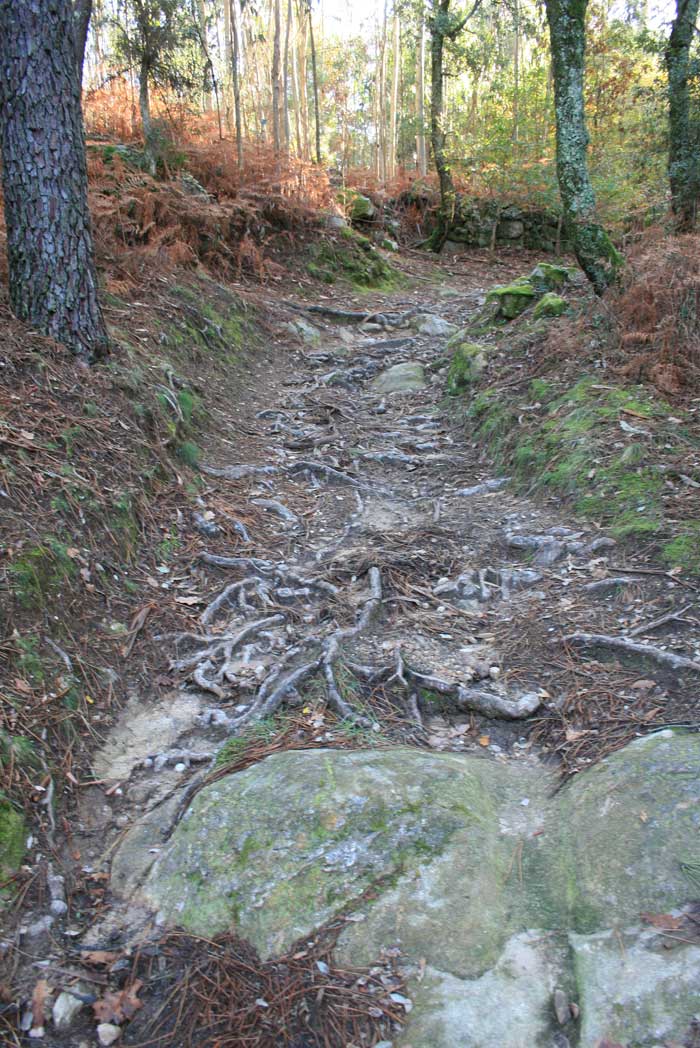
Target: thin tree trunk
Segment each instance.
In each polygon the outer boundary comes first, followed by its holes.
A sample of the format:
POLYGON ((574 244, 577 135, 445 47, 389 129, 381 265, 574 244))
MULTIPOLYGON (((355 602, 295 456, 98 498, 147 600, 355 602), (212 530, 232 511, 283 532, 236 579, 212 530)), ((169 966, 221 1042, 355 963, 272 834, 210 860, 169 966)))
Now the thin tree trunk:
POLYGON ((588 136, 585 124, 584 95, 585 20, 587 0, 545 0, 550 32, 557 135, 557 171, 566 231, 573 244, 577 259, 598 294, 602 294, 615 278, 623 260, 595 217, 595 198, 587 167, 588 136))
POLYGON ((273 17, 274 21, 273 36, 273 49, 271 73, 272 114, 273 128, 273 139, 275 154, 279 155, 281 151, 282 132, 281 127, 281 5, 280 0, 273 0, 273 17))
POLYGON ((387 65, 387 4, 385 0, 382 31, 378 85, 378 140, 379 144, 378 157, 378 177, 382 183, 386 181, 388 157, 387 142, 386 95, 387 65))
MULTIPOLYGON (((302 107, 298 69, 299 33, 299 27, 295 24, 292 42, 291 59, 291 80, 292 102, 294 113, 294 119, 296 150, 298 157, 306 159, 303 143, 302 130, 302 107)), ((294 19, 294 8, 290 1, 292 13, 294 19)))
POLYGON ((89 26, 92 10, 92 0, 76 0, 73 12, 75 41, 75 54, 79 85, 82 85, 84 59, 89 26))
POLYGON ((156 175, 158 151, 150 109, 149 72, 148 62, 145 55, 141 62, 139 73, 139 109, 144 140, 144 151, 148 169, 152 175, 156 175))
POLYGON ((431 144, 435 166, 438 174, 440 189, 440 203, 436 227, 430 239, 431 249, 437 252, 441 250, 454 222, 456 206, 456 194, 451 171, 445 151, 444 102, 444 71, 443 66, 445 41, 448 34, 449 0, 433 0, 433 13, 430 19, 431 43, 431 144))
POLYGON ((400 29, 398 15, 395 11, 393 21, 393 57, 392 82, 389 139, 389 151, 388 176, 393 178, 396 174, 397 160, 398 99, 399 93, 400 53, 400 29))
POLYGON ((231 40, 231 69, 234 100, 234 110, 237 156, 237 167, 240 172, 243 168, 243 128, 241 106, 240 73, 240 27, 237 8, 238 0, 228 0, 230 20, 231 40))
POLYGON ((199 33, 204 60, 202 96, 202 108, 205 113, 209 113, 212 109, 212 93, 210 89, 213 78, 213 68, 209 52, 207 41, 207 22, 205 0, 198 0, 199 33))
POLYGON ((513 99, 513 120, 511 136, 514 147, 516 147, 519 140, 519 113, 520 91, 520 13, 519 0, 514 0, 514 40, 513 63, 514 88, 513 99))
POLYGON ((97 282, 87 200, 87 179, 83 130, 70 0, 0 0, 0 136, 11 306, 16 316, 63 344, 87 362, 106 354, 108 341, 97 293, 97 282))
POLYGON ((285 153, 289 156, 291 140, 291 131, 289 107, 289 71, 290 39, 293 17, 292 0, 288 0, 286 18, 284 50, 283 65, 283 122, 285 149, 285 153))
POLYGON ((418 125, 417 142, 417 159, 419 174, 424 177, 427 175, 427 147, 425 130, 426 126, 425 113, 425 25, 424 12, 421 10, 417 79, 417 121, 418 125))
POLYGON ((700 194, 700 157, 691 139, 690 120, 690 92, 689 88, 690 52, 698 16, 699 0, 676 0, 676 14, 665 51, 665 61, 668 77, 669 125, 669 149, 668 168, 673 210, 678 231, 689 231, 695 228, 700 194))
POLYGON ((311 0, 308 1, 309 37, 311 57, 313 93, 314 97, 315 144, 316 164, 321 165, 321 144, 320 111, 317 59, 314 38, 311 4, 311 0))
POLYGON ((303 157, 305 161, 309 160, 311 155, 310 144, 307 72, 307 40, 308 20, 306 14, 306 0, 299 0, 299 71, 299 110, 301 119, 303 140, 303 157))

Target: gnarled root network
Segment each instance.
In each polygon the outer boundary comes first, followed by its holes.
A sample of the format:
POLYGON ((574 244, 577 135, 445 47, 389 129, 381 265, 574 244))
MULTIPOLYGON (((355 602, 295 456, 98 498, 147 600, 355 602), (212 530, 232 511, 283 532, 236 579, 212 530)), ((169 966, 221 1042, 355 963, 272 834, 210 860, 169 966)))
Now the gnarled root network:
POLYGON ((175 642, 176 652, 170 667, 186 676, 197 688, 216 697, 228 710, 221 720, 234 734, 253 721, 270 716, 285 702, 298 702, 301 686, 322 687, 328 704, 342 720, 376 730, 376 720, 364 709, 358 709, 354 691, 345 686, 348 671, 368 691, 381 684, 404 696, 405 718, 421 731, 420 692, 433 690, 452 699, 456 709, 474 710, 490 717, 513 719, 529 716, 541 703, 537 693, 509 695, 486 683, 479 687, 443 679, 435 674, 411 667, 405 653, 398 646, 393 652, 393 664, 375 666, 353 661, 360 637, 377 624, 384 601, 380 568, 371 565, 366 574, 368 589, 362 594, 344 592, 326 579, 309 575, 284 563, 246 556, 223 556, 204 553, 200 559, 206 565, 240 572, 243 577, 226 585, 200 615, 203 633, 187 632, 160 637, 175 642), (353 625, 338 626, 335 615, 343 599, 357 608, 353 625))

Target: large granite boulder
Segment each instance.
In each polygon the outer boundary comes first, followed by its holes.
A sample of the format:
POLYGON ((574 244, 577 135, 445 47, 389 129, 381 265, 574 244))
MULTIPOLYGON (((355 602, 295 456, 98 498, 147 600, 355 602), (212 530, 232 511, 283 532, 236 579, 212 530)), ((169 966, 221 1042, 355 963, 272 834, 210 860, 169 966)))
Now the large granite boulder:
POLYGON ((697 892, 688 876, 700 858, 700 737, 667 731, 635 742, 557 791, 552 773, 525 760, 502 763, 474 756, 430 753, 409 749, 281 753, 200 791, 133 899, 156 910, 159 921, 209 935, 234 925, 266 956, 282 951, 345 906, 356 910, 338 944, 342 962, 370 964, 384 947, 399 946, 414 977, 409 986, 414 1005, 399 1043, 421 1048, 502 1048, 569 1043, 594 1048, 602 1039, 637 1048, 682 1040, 697 1009, 700 949, 689 932, 666 935, 664 922, 648 916, 678 912, 697 892))

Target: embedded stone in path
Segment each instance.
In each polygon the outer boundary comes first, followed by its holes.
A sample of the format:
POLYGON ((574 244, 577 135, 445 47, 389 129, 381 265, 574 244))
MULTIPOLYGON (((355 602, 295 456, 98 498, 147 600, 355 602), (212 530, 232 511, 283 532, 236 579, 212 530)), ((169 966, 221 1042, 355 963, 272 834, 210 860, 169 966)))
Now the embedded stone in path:
POLYGON ((377 392, 385 394, 389 393, 410 392, 420 391, 426 387, 425 373, 422 364, 415 362, 404 362, 393 366, 376 377, 372 383, 372 389, 377 392))

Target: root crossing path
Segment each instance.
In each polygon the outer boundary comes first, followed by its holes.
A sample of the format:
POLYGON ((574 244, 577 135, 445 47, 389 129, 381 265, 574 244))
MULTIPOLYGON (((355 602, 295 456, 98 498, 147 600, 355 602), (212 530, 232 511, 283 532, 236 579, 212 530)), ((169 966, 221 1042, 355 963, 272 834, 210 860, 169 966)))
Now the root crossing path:
MULTIPOLYGON (((436 750, 474 751, 493 761, 559 761, 569 774, 663 722, 665 705, 700 668, 683 646, 682 621, 667 613, 662 638, 639 627, 646 617, 654 628, 660 604, 688 602, 688 592, 662 572, 639 571, 609 537, 555 505, 518 496, 469 442, 464 402, 445 399, 446 340, 482 302, 485 289, 462 277, 447 289, 433 279, 414 290, 371 300, 371 309, 323 309, 294 337, 295 311, 280 319, 276 365, 260 364, 238 409, 221 422, 221 441, 207 452, 200 506, 190 524, 198 549, 190 562, 170 571, 175 598, 184 610, 181 628, 154 635, 172 686, 157 702, 135 694, 94 761, 96 785, 85 792, 79 847, 93 866, 110 870, 114 897, 130 898, 200 787, 223 773, 222 753, 236 756, 255 738, 263 755, 275 746, 381 746, 403 743, 436 750), (375 318, 398 317, 390 331, 375 318)), ((124 928, 124 913, 115 911, 96 924, 87 941, 103 943, 110 923, 124 928)))

